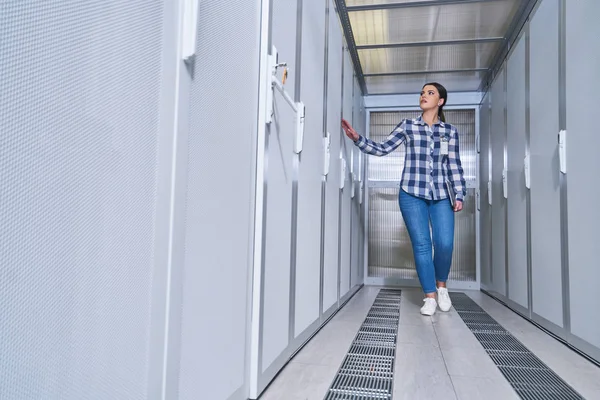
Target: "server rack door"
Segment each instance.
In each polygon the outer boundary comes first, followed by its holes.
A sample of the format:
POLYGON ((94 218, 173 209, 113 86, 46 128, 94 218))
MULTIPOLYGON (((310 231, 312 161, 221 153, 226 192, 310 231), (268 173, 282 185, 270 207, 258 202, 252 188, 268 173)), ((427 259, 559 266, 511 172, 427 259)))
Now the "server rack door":
POLYGON ((487 93, 482 102, 480 109, 480 130, 479 134, 480 156, 480 175, 479 179, 480 185, 480 194, 479 198, 480 214, 480 237, 481 249, 480 253, 481 261, 481 286, 487 289, 491 288, 493 277, 491 266, 491 256, 492 252, 491 245, 491 233, 492 225, 490 199, 488 186, 491 181, 490 174, 491 176, 491 144, 490 142, 491 114, 490 104, 491 94, 487 93))
POLYGON ((493 290, 502 296, 506 296, 507 281, 506 270, 506 200, 504 196, 505 192, 503 182, 505 163, 505 141, 506 137, 505 102, 505 77, 506 71, 504 66, 492 85, 491 102, 491 114, 492 122, 491 126, 492 170, 492 205, 491 209, 492 219, 492 258, 493 290))
POLYGON ((507 210, 507 240, 508 254, 509 299, 513 301, 525 309, 528 309, 528 270, 527 205, 527 189, 525 183, 524 163, 526 148, 526 53, 526 36, 524 33, 517 42, 508 60, 507 67, 507 171, 508 187, 507 210))
POLYGON ((600 36, 600 25, 596 22, 596 16, 600 14, 600 2, 593 0, 582 0, 575 2, 565 1, 565 41, 566 49, 564 61, 566 65, 566 168, 565 183, 567 191, 568 247, 568 272, 571 333, 576 344, 600 360, 600 321, 596 318, 590 318, 590 311, 600 309, 600 297, 592 287, 600 265, 598 253, 598 228, 600 224, 600 208, 596 204, 600 194, 600 185, 598 185, 598 171, 600 171, 600 138, 595 127, 598 113, 598 104, 597 100, 600 89, 598 74, 600 70, 600 42, 591 40, 600 36))
POLYGON ((556 137, 559 131, 559 84, 550 84, 559 80, 559 26, 559 0, 544 0, 537 9, 530 23, 529 85, 530 89, 530 134, 531 214, 532 311, 534 319, 559 333, 552 325, 563 328, 563 305, 561 247, 561 216, 558 149, 556 137))

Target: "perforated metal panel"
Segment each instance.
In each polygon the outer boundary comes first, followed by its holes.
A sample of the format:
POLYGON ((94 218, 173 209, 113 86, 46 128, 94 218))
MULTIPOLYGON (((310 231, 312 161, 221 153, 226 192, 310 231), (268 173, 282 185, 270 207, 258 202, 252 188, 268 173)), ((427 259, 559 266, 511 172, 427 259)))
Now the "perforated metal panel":
POLYGON ((333 1, 330 1, 329 26, 329 36, 328 81, 327 104, 328 129, 331 137, 330 152, 330 166, 326 184, 325 228, 324 237, 324 271, 323 294, 323 308, 325 312, 338 301, 338 260, 339 230, 338 226, 339 220, 340 196, 339 184, 340 170, 340 163, 339 158, 341 141, 343 140, 340 126, 342 102, 342 80, 340 75, 343 63, 342 40, 342 34, 333 1))
MULTIPOLYGON (((252 208, 253 164, 252 153, 255 137, 258 92, 259 7, 258 2, 203 0, 198 21, 197 54, 194 79, 190 84, 189 98, 181 100, 183 108, 188 110, 187 121, 181 123, 188 126, 187 145, 187 180, 185 255, 180 356, 179 395, 180 400, 204 398, 209 399, 242 398, 246 373, 246 334, 248 281, 250 270, 252 208), (223 145, 229 139, 234 145, 223 145), (215 300, 220 305, 215 310, 215 300)), ((189 82, 186 74, 183 82, 189 82)))
POLYGON ((559 400, 583 400, 582 396, 578 393, 513 336, 499 324, 470 298, 465 293, 450 293, 454 308, 481 344, 491 359, 514 389, 521 399, 528 400, 554 399, 559 400))
POLYGON ((507 202, 507 245, 509 250, 507 259, 509 282, 509 298, 524 307, 528 308, 528 273, 527 200, 528 190, 525 184, 524 161, 526 153, 526 95, 525 91, 526 85, 526 47, 525 38, 523 35, 516 44, 508 61, 507 70, 507 162, 508 178, 507 182, 509 195, 507 202))
POLYGON ((559 326, 563 326, 563 306, 561 249, 560 198, 560 166, 556 151, 557 144, 553 136, 559 129, 559 113, 547 113, 548 109, 559 110, 559 85, 548 85, 547 82, 559 82, 559 62, 549 63, 548 59, 559 60, 559 45, 558 41, 559 29, 558 23, 548 23, 559 20, 559 0, 544 0, 537 9, 530 23, 530 120, 531 188, 530 193, 532 206, 530 210, 531 216, 532 311, 559 326), (554 294, 547 297, 548 291, 554 294))
POLYGON ((162 55, 163 1, 92 0, 83 2, 18 0, 2 2, 0 16, 0 221, 0 399, 147 399, 149 343, 152 308, 151 297, 153 282, 158 129, 162 55))
POLYGON ((299 334, 319 318, 320 264, 321 225, 313 221, 321 219, 321 198, 323 154, 323 103, 324 59, 325 15, 326 3, 321 0, 303 0, 302 35, 302 75, 300 95, 302 101, 308 105, 305 121, 305 131, 302 155, 300 161, 298 182, 296 270, 295 335, 299 334))
POLYGON ((491 156, 490 161, 491 165, 492 199, 491 213, 492 237, 492 277, 493 289, 502 295, 506 295, 506 235, 506 200, 503 193, 502 174, 505 167, 506 151, 506 122, 505 77, 506 71, 504 67, 492 86, 491 97, 491 131, 490 136, 491 156))
POLYGON ((382 289, 378 294, 372 306, 356 336, 345 358, 326 395, 325 400, 357 399, 362 400, 391 399, 393 391, 394 366, 400 305, 401 291, 382 289))
POLYGON ((485 285, 491 285, 492 276, 491 263, 491 209, 489 202, 487 185, 490 180, 491 160, 490 131, 491 116, 490 107, 490 93, 486 93, 480 108, 480 122, 479 126, 480 148, 480 162, 479 166, 480 170, 480 202, 480 232, 481 249, 480 253, 481 259, 481 282, 485 285))

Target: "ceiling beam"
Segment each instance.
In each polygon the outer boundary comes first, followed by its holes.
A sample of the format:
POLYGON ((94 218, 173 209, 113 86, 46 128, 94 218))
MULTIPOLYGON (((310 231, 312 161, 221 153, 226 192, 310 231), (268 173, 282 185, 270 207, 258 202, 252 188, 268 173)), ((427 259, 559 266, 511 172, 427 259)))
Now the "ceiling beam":
POLYGON ((504 41, 505 37, 491 37, 487 38, 480 38, 468 39, 454 40, 432 41, 409 42, 365 45, 356 46, 357 50, 364 50, 393 48, 416 47, 438 46, 447 45, 454 45, 473 44, 497 42, 504 41))
POLYGON ((463 4, 484 2, 497 1, 499 0, 432 0, 428 1, 420 1, 396 3, 373 4, 352 6, 347 7, 347 12, 369 11, 378 10, 408 8, 419 7, 438 6, 454 4, 463 4))
POLYGON ((500 47, 492 59, 490 69, 482 81, 478 91, 484 92, 484 93, 488 91, 504 62, 508 56, 513 45, 518 38, 521 31, 527 22, 531 13, 538 2, 538 0, 522 0, 519 8, 516 13, 514 18, 507 31, 505 44, 500 47))
POLYGON ((467 68, 463 69, 454 69, 440 70, 418 71, 406 71, 400 72, 380 73, 364 74, 363 77, 381 77, 392 76, 415 75, 419 75, 442 74, 461 73, 480 72, 487 72, 489 68, 467 68))
POLYGON ((342 27, 350 55, 354 66, 354 70, 363 95, 367 95, 368 93, 363 74, 361 63, 358 54, 350 20, 348 14, 347 8, 344 0, 334 0, 335 4, 342 27))

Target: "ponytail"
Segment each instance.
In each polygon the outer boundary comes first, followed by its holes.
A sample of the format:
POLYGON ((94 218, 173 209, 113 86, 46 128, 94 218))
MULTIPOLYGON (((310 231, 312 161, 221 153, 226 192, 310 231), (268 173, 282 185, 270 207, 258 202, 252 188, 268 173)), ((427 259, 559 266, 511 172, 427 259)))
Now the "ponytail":
POLYGON ((439 113, 439 118, 442 122, 446 122, 444 113, 442 107, 444 106, 440 106, 439 108, 438 115, 439 113))

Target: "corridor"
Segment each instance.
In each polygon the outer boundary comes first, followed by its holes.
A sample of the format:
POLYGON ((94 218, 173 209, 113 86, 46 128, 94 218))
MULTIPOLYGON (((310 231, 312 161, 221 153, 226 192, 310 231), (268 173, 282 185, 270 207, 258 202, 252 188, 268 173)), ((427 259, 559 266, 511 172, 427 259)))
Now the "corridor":
MULTIPOLYGON (((440 399, 449 400, 508 400, 520 398, 468 327, 454 309, 447 313, 438 312, 432 317, 423 317, 419 312, 422 296, 416 288, 402 289, 395 361, 392 400, 440 399)), ((372 286, 362 288, 347 304, 289 363, 261 396, 259 400, 323 400, 327 393, 348 351, 380 288, 372 286)), ((583 397, 550 396, 537 393, 537 397, 524 397, 534 399, 559 399, 582 398, 590 400, 600 399, 600 368, 493 299, 479 291, 469 291, 465 293, 512 335, 577 392, 583 397)), ((348 393, 346 397, 330 397, 340 399, 360 399, 356 393, 348 393)), ((549 387, 548 383, 538 382, 542 386, 549 387)))

